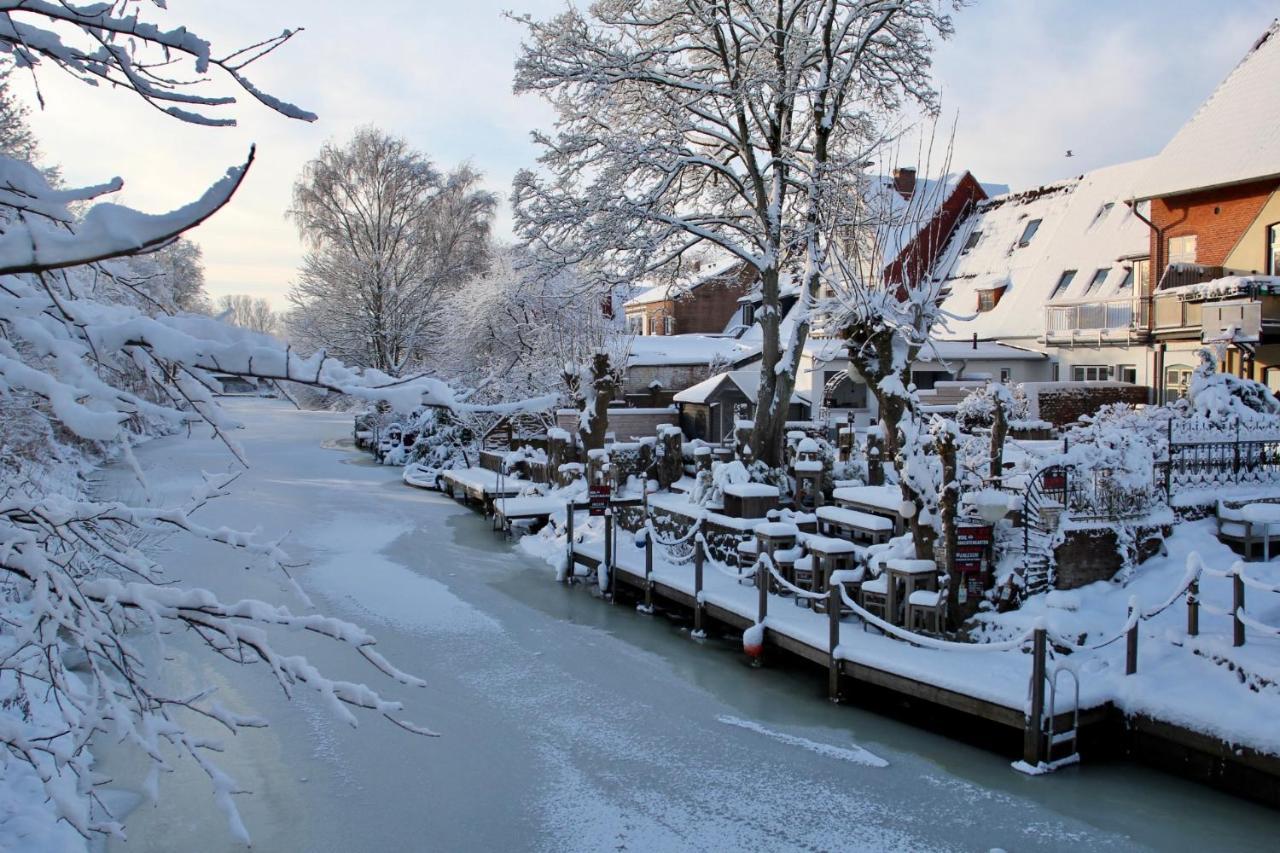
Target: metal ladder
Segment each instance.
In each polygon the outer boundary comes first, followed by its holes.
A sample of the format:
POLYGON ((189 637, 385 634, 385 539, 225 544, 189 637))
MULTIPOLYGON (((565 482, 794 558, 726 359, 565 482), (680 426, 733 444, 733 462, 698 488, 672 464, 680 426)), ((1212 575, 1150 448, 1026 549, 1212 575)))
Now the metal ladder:
POLYGON ((1062 664, 1055 668, 1049 680, 1049 697, 1047 717, 1041 719, 1041 730, 1045 739, 1046 768, 1050 771, 1079 762, 1078 737, 1080 685, 1078 676, 1074 670, 1062 664), (1058 679, 1064 672, 1071 677, 1074 695, 1070 728, 1058 731, 1054 728, 1057 717, 1056 702, 1058 691, 1058 679), (1059 749, 1065 744, 1070 746, 1065 750, 1059 749))

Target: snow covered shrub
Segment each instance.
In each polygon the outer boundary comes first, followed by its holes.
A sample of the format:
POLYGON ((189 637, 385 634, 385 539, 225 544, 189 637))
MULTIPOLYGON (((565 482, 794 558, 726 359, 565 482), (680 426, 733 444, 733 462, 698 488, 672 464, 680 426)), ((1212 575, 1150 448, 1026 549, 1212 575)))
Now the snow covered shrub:
POLYGON ((1195 412, 1213 422, 1238 417, 1252 418, 1261 415, 1280 416, 1280 400, 1263 384, 1250 379, 1243 379, 1217 370, 1218 356, 1207 346, 1198 351, 1199 363, 1192 374, 1188 389, 1188 396, 1195 412))
POLYGON ((469 463, 467 457, 468 450, 474 451, 475 438, 471 430, 448 410, 434 406, 424 408, 421 413, 410 421, 412 428, 418 432, 417 439, 408 453, 407 464, 416 464, 431 472, 432 479, 437 472, 467 467, 469 463))
POLYGON ((975 429, 990 427, 993 423, 996 407, 1000 406, 1005 410, 1007 422, 1027 419, 1029 411, 1029 404, 1024 386, 1020 383, 1012 386, 1005 383, 988 382, 984 387, 974 389, 957 405, 956 420, 962 430, 971 432, 975 429))

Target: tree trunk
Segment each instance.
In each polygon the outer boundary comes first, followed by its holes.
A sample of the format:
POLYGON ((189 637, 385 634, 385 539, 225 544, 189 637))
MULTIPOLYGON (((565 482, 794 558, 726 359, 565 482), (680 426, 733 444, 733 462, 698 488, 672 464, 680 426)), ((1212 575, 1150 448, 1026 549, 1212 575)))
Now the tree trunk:
POLYGON ((998 486, 1003 475, 1003 450, 1008 431, 1008 414, 1001 400, 997 398, 993 407, 993 420, 991 430, 990 462, 989 475, 994 485, 998 486))
POLYGON ((954 433, 949 429, 944 429, 935 438, 937 451, 941 459, 942 469, 942 485, 940 497, 940 516, 948 582, 947 593, 947 629, 955 631, 959 624, 959 590, 963 579, 956 574, 955 561, 957 542, 956 519, 960 495, 958 476, 957 451, 954 433))
POLYGON ((590 396, 584 395, 584 418, 580 418, 578 431, 581 444, 584 450, 603 449, 608 423, 607 410, 616 393, 616 381, 611 367, 609 354, 602 352, 596 352, 593 357, 590 379, 594 394, 590 396))

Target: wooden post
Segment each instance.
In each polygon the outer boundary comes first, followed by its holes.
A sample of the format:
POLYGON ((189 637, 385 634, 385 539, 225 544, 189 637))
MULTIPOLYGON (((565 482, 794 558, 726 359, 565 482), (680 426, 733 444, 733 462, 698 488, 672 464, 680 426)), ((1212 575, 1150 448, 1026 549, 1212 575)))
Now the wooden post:
POLYGON ((1023 759, 1025 763, 1034 767, 1042 763, 1044 756, 1043 718, 1045 695, 1047 634, 1045 628, 1036 628, 1033 633, 1033 664, 1031 678, 1031 693, 1030 710, 1025 726, 1023 759))
MULTIPOLYGON (((1126 656, 1125 675, 1132 675, 1136 673, 1137 669, 1138 641, 1138 627, 1140 623, 1140 619, 1135 621, 1127 631, 1126 640, 1126 656)), ((1129 618, 1132 619, 1135 611, 1135 605, 1129 604, 1129 618)))
POLYGON ((764 624, 767 615, 769 582, 769 572, 764 559, 757 559, 757 575, 756 580, 758 591, 758 615, 757 624, 764 624))
POLYGON ((840 616, 842 605, 839 584, 832 584, 828 590, 829 648, 828 696, 831 701, 836 702, 840 701, 840 683, 839 662, 835 654, 840 644, 840 616))
POLYGON ((704 607, 702 603, 703 574, 705 554, 702 540, 695 535, 693 560, 694 564, 695 597, 694 612, 694 636, 700 638, 705 636, 704 625, 704 607))
POLYGON ((652 602, 653 583, 652 579, 653 565, 653 533, 646 528, 645 535, 645 592, 644 607, 646 612, 652 613, 653 609, 652 602))
POLYGON ((1238 647, 1245 645, 1245 626, 1240 617, 1240 612, 1244 609, 1245 603, 1244 583, 1238 567, 1232 572, 1233 588, 1233 646, 1238 647))
POLYGON ((574 527, 575 517, 574 504, 572 500, 567 503, 566 518, 567 550, 568 567, 565 577, 566 584, 572 583, 575 575, 575 556, 574 527))
POLYGON ((1198 578, 1193 578, 1188 586, 1187 599, 1187 631, 1188 635, 1193 637, 1198 636, 1198 617, 1199 605, 1198 601, 1199 587, 1198 578))
POLYGON ((606 510, 605 523, 604 552, 602 558, 601 565, 607 573, 606 580, 605 595, 612 599, 616 588, 613 567, 613 523, 612 506, 606 510))

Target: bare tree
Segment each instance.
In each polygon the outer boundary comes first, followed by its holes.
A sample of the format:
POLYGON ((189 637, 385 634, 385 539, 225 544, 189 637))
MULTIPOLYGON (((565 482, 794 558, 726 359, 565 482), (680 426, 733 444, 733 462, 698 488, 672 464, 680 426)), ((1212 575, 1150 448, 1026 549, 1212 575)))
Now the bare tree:
POLYGON ((518 231, 548 264, 574 264, 603 281, 635 281, 652 272, 678 270, 682 256, 709 243, 731 254, 756 273, 762 297, 763 354, 752 444, 758 458, 773 468, 782 464, 785 421, 814 302, 825 268, 832 220, 864 187, 863 165, 884 134, 885 120, 909 99, 934 106, 929 76, 932 34, 949 35, 952 25, 933 0, 615 0, 594 4, 587 13, 573 8, 545 22, 524 18, 529 40, 517 63, 516 91, 543 93, 560 112, 555 135, 540 134, 542 174, 519 173, 514 192, 518 231), (788 277, 798 284, 799 300, 789 334, 783 330, 783 296, 788 277))
POLYGON ((269 301, 261 297, 255 297, 245 294, 223 295, 218 301, 217 308, 219 319, 236 326, 265 334, 275 334, 279 325, 278 318, 269 301))
POLYGON ((349 362, 395 373, 425 362, 430 353, 441 351, 446 301, 451 293, 483 269, 487 259, 489 228, 497 198, 478 188, 482 176, 465 164, 446 176, 403 140, 374 128, 363 128, 344 147, 328 143, 305 168, 295 184, 291 213, 308 248, 299 279, 288 297, 294 306, 290 331, 300 344, 331 353, 349 362))

